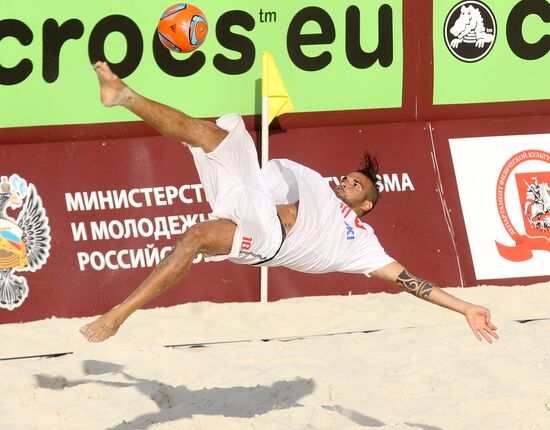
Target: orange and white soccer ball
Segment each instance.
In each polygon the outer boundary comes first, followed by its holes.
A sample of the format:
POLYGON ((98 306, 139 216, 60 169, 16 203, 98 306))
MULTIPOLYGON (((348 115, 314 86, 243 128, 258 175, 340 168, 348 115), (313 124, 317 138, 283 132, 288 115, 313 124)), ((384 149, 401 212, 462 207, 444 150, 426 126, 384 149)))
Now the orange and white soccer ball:
POLYGON ((194 51, 202 45, 208 33, 208 24, 204 13, 197 7, 188 3, 179 3, 173 5, 164 11, 160 18, 157 31, 160 39, 163 45, 170 50, 179 53, 188 53, 194 51))

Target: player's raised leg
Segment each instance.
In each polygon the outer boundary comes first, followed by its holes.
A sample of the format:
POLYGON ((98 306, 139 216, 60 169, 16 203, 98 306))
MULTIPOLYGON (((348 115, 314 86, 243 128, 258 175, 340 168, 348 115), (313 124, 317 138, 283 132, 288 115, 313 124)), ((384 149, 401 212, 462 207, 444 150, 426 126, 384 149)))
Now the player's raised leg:
POLYGON ((181 111, 142 96, 128 86, 116 75, 112 71, 106 62, 97 62, 93 65, 99 79, 101 101, 105 107, 121 106, 126 108, 135 114, 168 138, 201 148, 206 152, 210 152, 216 148, 223 139, 227 136, 227 132, 212 122, 191 117, 181 111))
POLYGON ((228 220, 215 220, 196 224, 184 233, 172 250, 130 296, 123 302, 93 322, 82 327, 79 332, 90 342, 101 342, 116 334, 121 324, 135 311, 174 285, 187 275, 193 261, 199 253, 211 255, 226 255, 230 253, 236 228, 235 224, 228 220))

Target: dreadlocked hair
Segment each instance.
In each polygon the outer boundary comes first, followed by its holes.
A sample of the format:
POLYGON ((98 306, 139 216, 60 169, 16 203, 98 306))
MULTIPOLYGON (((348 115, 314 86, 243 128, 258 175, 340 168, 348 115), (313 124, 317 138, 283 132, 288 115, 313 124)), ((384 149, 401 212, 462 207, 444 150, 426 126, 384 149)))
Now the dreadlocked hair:
POLYGON ((378 174, 379 165, 376 156, 372 155, 365 151, 363 162, 358 171, 368 178, 371 182, 373 186, 368 190, 367 195, 368 200, 372 202, 374 208, 379 196, 379 192, 377 184, 379 180, 377 176, 378 174))

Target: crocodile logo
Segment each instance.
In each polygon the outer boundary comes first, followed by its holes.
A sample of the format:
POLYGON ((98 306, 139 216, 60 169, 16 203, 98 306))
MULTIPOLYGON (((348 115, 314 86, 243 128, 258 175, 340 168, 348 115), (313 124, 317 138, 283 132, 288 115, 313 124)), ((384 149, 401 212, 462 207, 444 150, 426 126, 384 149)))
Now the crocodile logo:
POLYGON ((484 4, 478 1, 465 1, 456 5, 447 16, 444 28, 445 41, 449 50, 455 57, 464 62, 476 62, 487 56, 494 45, 496 38, 496 23, 494 15, 490 9, 484 4))

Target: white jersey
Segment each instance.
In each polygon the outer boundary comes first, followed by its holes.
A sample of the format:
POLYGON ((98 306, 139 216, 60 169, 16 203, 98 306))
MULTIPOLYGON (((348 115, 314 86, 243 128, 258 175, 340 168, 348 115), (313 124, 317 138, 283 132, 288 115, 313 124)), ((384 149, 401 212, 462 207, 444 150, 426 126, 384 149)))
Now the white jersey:
POLYGON ((237 226, 231 251, 228 255, 207 258, 213 260, 228 259, 234 263, 270 266, 284 266, 298 271, 312 273, 347 272, 368 274, 394 261, 383 250, 370 226, 361 222, 353 211, 338 198, 326 182, 317 172, 289 160, 272 160, 260 171, 255 146, 239 115, 231 114, 217 119, 217 124, 230 133, 213 152, 205 153, 201 148, 192 148, 191 151, 208 200, 213 210, 210 218, 232 220, 237 226), (299 205, 296 223, 283 241, 282 226, 276 211, 276 204, 294 203, 298 201, 299 205))
POLYGON ((362 222, 351 208, 341 201, 320 174, 304 166, 286 159, 276 159, 270 161, 260 173, 276 204, 292 203, 299 201, 297 220, 275 257, 263 266, 284 266, 297 271, 311 273, 342 272, 361 273, 368 274, 396 260, 388 256, 380 244, 371 226, 362 222))

